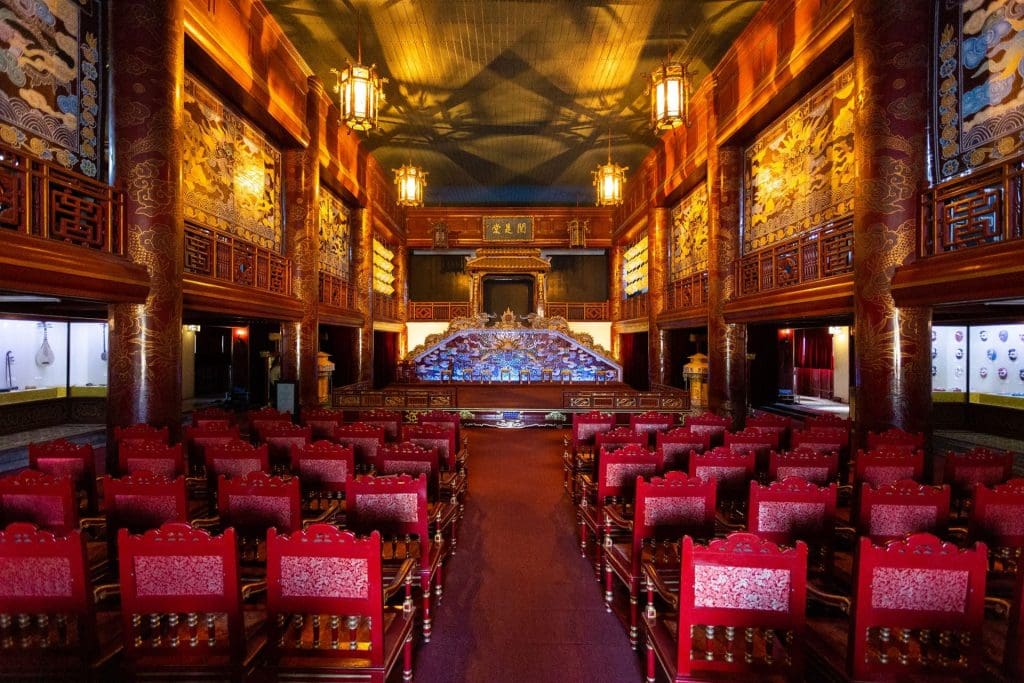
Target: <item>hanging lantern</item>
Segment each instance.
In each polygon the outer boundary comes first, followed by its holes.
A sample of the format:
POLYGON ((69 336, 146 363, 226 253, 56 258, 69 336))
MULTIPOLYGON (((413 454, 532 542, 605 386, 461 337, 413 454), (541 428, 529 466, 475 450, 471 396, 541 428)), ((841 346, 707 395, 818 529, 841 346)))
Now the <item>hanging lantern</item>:
POLYGON ((623 188, 625 181, 625 173, 629 168, 611 162, 611 133, 609 129, 608 144, 608 161, 604 164, 599 165, 594 174, 594 184, 596 191, 596 205, 601 206, 616 206, 623 203, 623 188))
POLYGON ((423 202, 424 189, 426 184, 425 177, 428 174, 410 163, 394 171, 397 190, 397 204, 404 206, 421 206, 423 202))
POLYGON ((338 79, 334 90, 338 95, 340 120, 353 130, 366 131, 377 127, 379 105, 384 99, 382 87, 387 80, 379 76, 374 65, 367 67, 360 63, 354 65, 350 63, 344 70, 331 69, 338 79))
POLYGON ((691 94, 690 71, 680 62, 664 63, 649 76, 649 92, 651 99, 651 108, 652 126, 658 130, 668 130, 683 125, 689 126, 689 102, 691 94))

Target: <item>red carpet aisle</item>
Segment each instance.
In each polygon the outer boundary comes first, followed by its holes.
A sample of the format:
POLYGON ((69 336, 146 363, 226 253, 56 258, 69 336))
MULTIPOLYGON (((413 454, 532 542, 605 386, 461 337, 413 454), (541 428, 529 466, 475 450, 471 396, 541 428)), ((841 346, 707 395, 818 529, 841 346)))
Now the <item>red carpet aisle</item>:
POLYGON ((561 441, 564 431, 541 429, 508 430, 470 429, 470 491, 456 555, 446 568, 446 591, 435 619, 433 640, 419 649, 413 677, 421 683, 476 682, 505 682, 622 683, 643 680, 640 666, 616 617, 605 611, 599 587, 588 562, 580 557, 574 531, 574 514, 562 488, 561 441))

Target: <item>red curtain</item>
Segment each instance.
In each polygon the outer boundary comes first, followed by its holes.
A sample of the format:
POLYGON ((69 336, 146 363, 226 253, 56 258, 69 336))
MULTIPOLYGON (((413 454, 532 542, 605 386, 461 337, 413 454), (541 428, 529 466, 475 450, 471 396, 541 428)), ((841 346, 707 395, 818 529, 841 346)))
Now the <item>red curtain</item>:
POLYGON ((831 399, 833 387, 833 370, 832 337, 825 328, 796 330, 794 336, 794 352, 797 394, 831 399))

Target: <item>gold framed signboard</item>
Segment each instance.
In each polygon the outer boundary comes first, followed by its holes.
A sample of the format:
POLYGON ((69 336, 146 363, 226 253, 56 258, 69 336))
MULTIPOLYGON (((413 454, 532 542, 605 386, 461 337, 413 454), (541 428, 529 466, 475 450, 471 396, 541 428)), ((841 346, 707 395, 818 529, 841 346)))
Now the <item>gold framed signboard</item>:
POLYGON ((533 239, 533 216, 503 216, 501 217, 483 217, 482 221, 483 227, 483 241, 528 241, 533 239))

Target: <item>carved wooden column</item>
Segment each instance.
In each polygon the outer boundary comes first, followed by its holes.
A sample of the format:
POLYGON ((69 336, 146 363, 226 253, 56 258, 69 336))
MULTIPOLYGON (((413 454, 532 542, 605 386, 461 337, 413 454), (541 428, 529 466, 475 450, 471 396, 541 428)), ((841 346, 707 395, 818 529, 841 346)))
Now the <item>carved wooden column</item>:
POLYGON ((854 5, 855 76, 858 94, 854 125, 854 143, 858 176, 854 204, 855 353, 855 422, 861 440, 868 431, 894 426, 917 431, 926 429, 930 406, 930 308, 896 308, 890 289, 895 268, 916 258, 918 191, 926 176, 927 84, 930 28, 929 3, 895 2, 888 0, 855 0, 854 5))
POLYGON ((397 285, 395 295, 397 299, 396 317, 402 324, 402 331, 398 333, 398 340, 397 357, 400 359, 404 357, 407 351, 407 332, 404 323, 408 322, 408 249, 403 238, 395 251, 395 269, 397 285))
POLYGON ((668 259, 667 252, 670 209, 659 207, 651 207, 648 213, 648 299, 649 321, 649 379, 652 385, 659 384, 667 384, 670 366, 667 349, 667 333, 659 328, 657 318, 664 312, 667 289, 667 275, 668 259))
POLYGON ((287 250, 292 262, 292 285, 294 296, 299 299, 302 318, 298 323, 286 323, 282 325, 282 374, 284 378, 298 381, 298 401, 301 408, 319 406, 317 367, 319 283, 319 204, 320 166, 319 145, 320 131, 326 117, 327 101, 324 96, 324 87, 317 77, 309 77, 306 103, 306 125, 309 132, 310 142, 307 148, 286 150, 283 156, 287 224, 286 228, 287 250))
POLYGON ((357 378, 359 382, 371 382, 373 378, 373 307, 372 303, 373 226, 372 208, 369 200, 366 206, 357 212, 357 228, 355 235, 353 252, 355 259, 355 308, 364 315, 364 321, 359 333, 359 347, 356 355, 358 366, 357 378))
POLYGON ((619 245, 614 245, 609 249, 610 261, 610 287, 609 291, 610 303, 610 317, 612 321, 611 340, 611 354, 618 362, 622 362, 620 351, 619 334, 616 326, 621 322, 622 314, 622 305, 623 285, 622 281, 623 251, 619 245))
POLYGON ((182 118, 181 101, 184 77, 184 0, 123 0, 112 14, 113 111, 116 176, 125 189, 126 252, 131 261, 145 265, 150 272, 150 293, 144 304, 119 304, 110 306, 110 340, 108 402, 108 424, 112 426, 140 423, 169 427, 173 439, 177 437, 181 422, 181 343, 184 230, 181 179, 182 157, 182 118))
POLYGON ((709 372, 708 401, 712 412, 732 417, 735 425, 742 425, 745 409, 746 328, 742 325, 725 323, 724 308, 736 291, 735 261, 739 254, 740 214, 740 192, 742 165, 742 155, 739 147, 710 145, 708 155, 709 208, 710 220, 708 235, 708 342, 709 372))

